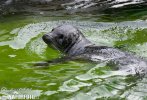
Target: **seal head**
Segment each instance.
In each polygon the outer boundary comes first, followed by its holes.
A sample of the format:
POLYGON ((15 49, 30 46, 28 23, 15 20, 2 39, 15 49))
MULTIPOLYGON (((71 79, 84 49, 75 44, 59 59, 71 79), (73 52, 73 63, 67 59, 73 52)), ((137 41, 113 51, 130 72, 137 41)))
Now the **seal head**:
POLYGON ((59 26, 53 29, 51 32, 44 35, 42 36, 44 37, 42 37, 45 43, 49 45, 53 45, 51 46, 62 52, 70 55, 74 55, 78 53, 81 53, 84 48, 85 45, 90 44, 91 44, 91 42, 87 40, 81 32, 75 27, 71 25, 63 25, 59 26))

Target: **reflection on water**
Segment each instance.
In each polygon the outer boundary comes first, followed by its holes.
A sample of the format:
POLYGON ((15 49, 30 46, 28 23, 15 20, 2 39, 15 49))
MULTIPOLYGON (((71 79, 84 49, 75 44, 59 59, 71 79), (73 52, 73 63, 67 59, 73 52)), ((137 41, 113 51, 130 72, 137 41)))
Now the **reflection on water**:
POLYGON ((82 20, 86 18, 90 19, 94 19, 96 21, 100 20, 109 21, 116 20, 120 20, 124 19, 125 20, 129 19, 130 20, 140 18, 141 18, 142 15, 142 19, 146 18, 146 16, 144 16, 147 10, 147 4, 146 0, 1 0, 0 3, 0 15, 4 16, 15 15, 15 14, 18 15, 23 14, 24 16, 28 15, 32 15, 39 16, 37 15, 48 17, 53 16, 51 17, 60 16, 70 16, 70 18, 76 17, 76 19, 77 19, 81 18, 82 20))
POLYGON ((104 45, 118 48, 126 51, 131 52, 141 57, 147 58, 147 34, 147 11, 146 0, 0 0, 0 15, 4 15, 0 19, 0 100, 1 98, 5 99, 6 96, 13 96, 15 99, 23 95, 31 95, 36 98, 47 100, 54 100, 52 99, 61 100, 61 99, 68 100, 94 100, 111 99, 146 100, 147 98, 147 76, 142 77, 136 76, 131 76, 127 75, 121 71, 115 71, 109 66, 105 64, 105 62, 97 64, 91 62, 77 61, 72 61, 61 64, 53 65, 46 69, 42 69, 34 68, 31 63, 41 61, 48 60, 59 57, 60 53, 47 47, 47 45, 42 41, 41 36, 45 33, 49 32, 54 27, 58 25, 65 24, 71 24, 78 27, 84 34, 89 40, 99 45, 104 45), (43 18, 47 19, 47 22, 43 22, 43 18), (48 21, 49 20, 61 20, 59 21, 48 21), (15 14, 19 16, 11 16, 15 14), (81 21, 83 20, 91 20, 89 21, 81 21), (123 22, 115 22, 120 20, 123 22), (77 21, 70 21, 72 20, 79 20, 77 21), (138 20, 132 21, 134 19, 138 20))
MULTIPOLYGON (((84 9, 94 7, 95 9, 98 8, 103 7, 103 9, 108 8, 116 8, 128 5, 131 5, 132 6, 136 4, 142 4, 146 2, 145 0, 22 0, 24 1, 20 0, 2 0, 0 3, 1 3, 1 7, 2 6, 10 7, 9 6, 12 8, 16 6, 17 6, 19 7, 15 7, 18 8, 22 8, 20 7, 19 6, 21 5, 22 6, 24 5, 25 7, 28 3, 29 5, 30 6, 43 5, 47 7, 41 8, 43 9, 48 8, 49 10, 66 9, 68 10, 73 9, 84 9), (48 7, 47 6, 49 6, 50 6, 50 8, 48 7)), ((41 6, 37 6, 39 7, 41 6)))
POLYGON ((119 98, 131 100, 135 98, 135 100, 142 100, 147 98, 146 84, 147 80, 146 76, 142 77, 144 78, 139 77, 126 75, 120 71, 115 71, 103 62, 98 64, 81 61, 73 61, 67 62, 62 64, 52 65, 47 69, 38 69, 33 67, 30 63, 35 62, 56 58, 59 56, 59 53, 47 47, 45 43, 42 41, 41 36, 45 33, 50 31, 54 27, 61 24, 71 24, 78 27, 84 34, 89 40, 99 45, 103 45, 115 47, 134 53, 139 56, 146 58, 147 56, 146 40, 147 36, 146 34, 147 30, 147 21, 137 20, 139 21, 135 21, 111 22, 89 22, 85 21, 81 22, 71 21, 53 21, 36 23, 32 24, 28 24, 24 26, 15 28, 11 30, 6 29, 1 26, 0 36, 0 46, 1 60, 0 65, 1 69, 0 78, 0 86, 6 87, 8 91, 0 91, 0 95, 5 96, 9 95, 14 91, 9 91, 11 88, 16 89, 23 88, 27 88, 31 89, 29 92, 24 90, 16 92, 23 94, 31 94, 35 96, 39 96, 39 98, 48 100, 49 99, 53 99, 82 100, 110 99, 119 99, 119 98))

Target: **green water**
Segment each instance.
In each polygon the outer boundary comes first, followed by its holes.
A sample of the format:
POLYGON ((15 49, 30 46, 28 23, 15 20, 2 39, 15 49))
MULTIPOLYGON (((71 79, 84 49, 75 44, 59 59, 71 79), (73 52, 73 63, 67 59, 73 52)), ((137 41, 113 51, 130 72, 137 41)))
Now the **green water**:
POLYGON ((135 76, 126 76, 122 73, 117 71, 113 71, 109 66, 105 66, 105 63, 96 64, 91 62, 77 61, 70 61, 65 63, 54 65, 50 65, 50 67, 45 69, 41 68, 37 68, 33 67, 33 63, 42 61, 49 60, 59 57, 60 53, 57 51, 47 47, 47 46, 42 40, 42 35, 50 31, 54 27, 61 24, 66 23, 74 25, 78 27, 90 41, 99 45, 104 45, 119 48, 122 50, 130 52, 141 57, 147 58, 147 22, 146 18, 147 12, 144 10, 132 13, 129 15, 130 11, 124 10, 123 12, 119 12, 115 15, 112 13, 102 15, 102 16, 86 14, 84 15, 80 14, 74 15, 51 16, 31 15, 13 15, 0 18, 0 92, 1 100, 13 96, 16 100, 20 95, 26 96, 31 95, 33 98, 43 100, 100 100, 107 99, 112 100, 116 99, 141 100, 147 100, 147 77, 139 78, 135 76))

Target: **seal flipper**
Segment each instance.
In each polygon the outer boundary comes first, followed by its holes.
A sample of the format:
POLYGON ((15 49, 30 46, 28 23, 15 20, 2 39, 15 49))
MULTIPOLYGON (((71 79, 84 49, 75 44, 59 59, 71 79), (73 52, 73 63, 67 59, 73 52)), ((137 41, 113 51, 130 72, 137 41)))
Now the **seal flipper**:
POLYGON ((56 59, 51 60, 47 60, 49 61, 35 63, 34 66, 37 68, 49 68, 50 65, 52 65, 66 62, 74 59, 73 57, 68 56, 64 56, 56 59))

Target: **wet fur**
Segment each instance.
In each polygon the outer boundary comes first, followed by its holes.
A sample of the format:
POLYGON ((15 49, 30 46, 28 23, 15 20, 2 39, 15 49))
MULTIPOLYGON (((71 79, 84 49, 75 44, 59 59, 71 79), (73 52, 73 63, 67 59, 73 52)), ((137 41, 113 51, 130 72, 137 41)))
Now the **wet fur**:
MULTIPOLYGON (((82 59, 97 62, 104 62, 109 66, 116 70, 118 70, 123 71, 126 75, 133 74, 146 74, 147 72, 147 62, 143 59, 135 56, 130 53, 125 52, 120 50, 116 48, 104 46, 99 46, 92 43, 88 40, 85 37, 76 27, 69 25, 62 25, 55 28, 49 33, 48 33, 43 36, 43 40, 44 40, 46 44, 55 46, 53 47, 68 56, 67 58, 71 60, 76 59, 82 59), (61 36, 63 37, 60 37, 61 36), (71 58, 73 59, 70 59, 71 58)), ((58 62, 60 62, 60 61, 59 59, 58 62)), ((67 61, 65 60, 63 60, 63 61, 67 61)), ((61 61, 62 62, 62 59, 61 61)))

